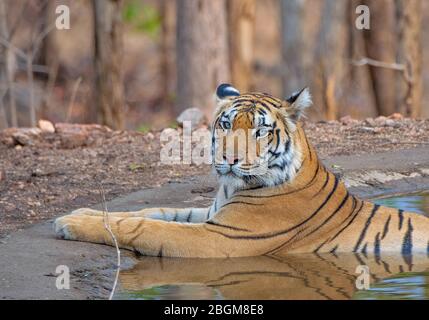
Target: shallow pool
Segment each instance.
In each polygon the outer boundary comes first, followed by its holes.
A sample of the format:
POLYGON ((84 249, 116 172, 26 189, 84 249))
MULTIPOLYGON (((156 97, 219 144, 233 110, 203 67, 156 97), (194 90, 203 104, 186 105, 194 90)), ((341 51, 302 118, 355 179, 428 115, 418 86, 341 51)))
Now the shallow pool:
MULTIPOLYGON (((116 299, 323 299, 429 299, 429 257, 425 254, 405 259, 400 255, 376 257, 357 254, 324 254, 320 255, 303 254, 284 257, 256 257, 225 259, 181 259, 146 257, 140 259, 139 263, 130 270, 121 271, 119 288, 116 299), (368 273, 359 266, 367 266, 368 273), (364 284, 370 284, 366 289, 364 284)), ((373 200, 379 204, 415 212, 429 216, 429 193, 373 200)))

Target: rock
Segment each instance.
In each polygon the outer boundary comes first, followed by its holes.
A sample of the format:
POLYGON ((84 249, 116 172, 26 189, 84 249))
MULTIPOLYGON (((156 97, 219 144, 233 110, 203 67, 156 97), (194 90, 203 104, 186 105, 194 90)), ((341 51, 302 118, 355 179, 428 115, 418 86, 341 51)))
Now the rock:
POLYGON ((185 121, 189 121, 191 125, 192 130, 196 129, 202 125, 207 123, 207 120, 205 116, 201 110, 197 108, 189 108, 185 110, 175 119, 182 128, 185 121))
POLYGON ((399 123, 398 123, 395 121, 391 119, 386 119, 385 124, 386 127, 395 127, 395 128, 400 126, 399 123))
POLYGON ((105 126, 94 124, 88 124, 86 125, 78 124, 56 123, 55 126, 56 133, 60 136, 61 146, 66 149, 71 149, 80 147, 84 146, 95 145, 99 144, 103 139, 99 139, 113 132, 111 129, 105 126))
POLYGON ((355 119, 353 119, 350 115, 346 115, 348 116, 345 116, 339 119, 340 123, 344 125, 348 125, 357 124, 359 121, 355 119))
POLYGON ((404 119, 404 116, 402 114, 398 113, 394 113, 388 117, 389 119, 396 120, 400 120, 404 119))
POLYGON ((0 170, 0 184, 1 182, 6 180, 6 172, 4 170, 0 170))
POLYGON ((376 123, 373 118, 366 118, 364 122, 364 124, 368 125, 366 126, 375 127, 376 125, 376 123))
POLYGON ((10 135, 14 140, 16 146, 18 144, 22 146, 34 145, 38 140, 40 136, 41 130, 38 128, 11 128, 9 132, 10 132, 10 135))
POLYGON ((366 127, 361 127, 357 130, 363 133, 372 133, 376 134, 381 132, 383 130, 382 128, 366 127))
POLYGON ((39 120, 38 122, 38 126, 41 130, 42 132, 55 133, 55 128, 52 122, 45 120, 39 120))
POLYGON ((56 125, 55 123, 55 128, 56 132, 60 134, 65 133, 73 133, 84 132, 94 134, 99 133, 103 134, 104 133, 108 133, 112 132, 112 130, 106 126, 95 124, 75 124, 61 123, 57 123, 56 125))
POLYGON ((77 132, 75 133, 63 133, 61 136, 61 146, 66 149, 72 149, 80 147, 87 145, 88 135, 88 134, 81 132, 77 132))
POLYGON ((377 126, 385 126, 387 118, 388 117, 382 116, 380 116, 374 119, 374 120, 377 126))

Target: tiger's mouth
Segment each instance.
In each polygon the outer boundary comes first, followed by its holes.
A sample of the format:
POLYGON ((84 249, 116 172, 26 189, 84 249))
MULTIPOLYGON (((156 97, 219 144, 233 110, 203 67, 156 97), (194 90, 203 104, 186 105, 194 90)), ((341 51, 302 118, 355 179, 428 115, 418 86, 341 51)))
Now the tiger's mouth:
POLYGON ((234 176, 239 178, 251 176, 262 176, 267 173, 268 167, 268 163, 265 159, 261 159, 265 161, 258 161, 257 163, 249 165, 231 164, 225 163, 219 164, 215 164, 216 171, 219 175, 230 176, 234 176))

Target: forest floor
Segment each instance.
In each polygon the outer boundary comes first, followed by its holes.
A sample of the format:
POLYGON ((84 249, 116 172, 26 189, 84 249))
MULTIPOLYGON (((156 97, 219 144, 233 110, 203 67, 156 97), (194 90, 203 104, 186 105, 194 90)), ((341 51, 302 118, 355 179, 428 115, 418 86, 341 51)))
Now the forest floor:
MULTIPOLYGON (((75 125, 57 124, 54 132, 46 132, 34 129, 23 130, 11 129, 0 131, 0 238, 14 231, 34 223, 61 215, 83 206, 88 207, 101 202, 99 186, 103 186, 107 200, 139 190, 181 180, 186 177, 207 174, 210 170, 209 165, 165 165, 160 163, 160 132, 141 133, 132 131, 112 131, 104 127, 93 125, 75 125)), ((315 123, 307 122, 304 126, 310 141, 314 144, 321 157, 375 153, 385 151, 410 148, 429 144, 429 120, 419 120, 403 119, 399 116, 388 118, 381 117, 359 121, 346 117, 338 121, 321 122, 315 123)))

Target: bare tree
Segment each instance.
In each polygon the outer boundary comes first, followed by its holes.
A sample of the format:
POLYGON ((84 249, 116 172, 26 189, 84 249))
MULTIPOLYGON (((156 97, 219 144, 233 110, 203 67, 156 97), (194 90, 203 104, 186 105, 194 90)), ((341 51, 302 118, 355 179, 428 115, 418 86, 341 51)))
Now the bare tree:
MULTIPOLYGON (((366 56, 371 59, 382 61, 388 63, 394 63, 396 60, 396 51, 395 12, 395 3, 390 0, 366 0, 364 3, 369 6, 371 14, 371 29, 363 31, 365 38, 365 42, 366 56)), ((371 66, 369 67, 374 97, 375 97, 377 113, 380 115, 390 115, 396 111, 396 93, 395 82, 396 74, 394 70, 371 66)))
POLYGON ((174 62, 175 27, 176 27, 175 15, 176 9, 174 0, 161 0, 159 5, 160 7, 160 13, 162 25, 162 29, 160 49, 161 55, 160 59, 161 69, 161 81, 163 102, 167 103, 171 97, 173 89, 172 88, 172 80, 176 72, 174 62))
POLYGON ((422 14, 422 4, 421 0, 396 0, 399 23, 399 42, 400 48, 399 53, 400 59, 405 64, 409 79, 408 83, 405 87, 403 111, 406 115, 413 117, 420 117, 422 109, 423 80, 422 75, 422 51, 421 36, 422 14))
POLYGON ((346 58, 347 28, 347 11, 348 5, 347 1, 325 0, 322 13, 322 18, 318 42, 316 50, 316 75, 318 82, 313 91, 316 97, 324 107, 325 118, 329 120, 333 120, 337 118, 339 113, 338 107, 339 93, 341 87, 344 86, 344 78, 346 58))
POLYGON ((93 5, 95 28, 95 57, 97 110, 99 119, 101 123, 115 129, 122 129, 124 126, 124 96, 122 66, 122 52, 123 48, 122 37, 123 30, 121 14, 122 15, 123 0, 93 0, 93 5))
POLYGON ((305 68, 302 56, 303 55, 305 38, 304 33, 305 17, 304 19, 306 0, 281 0, 281 4, 282 56, 282 80, 283 96, 286 97, 304 85, 305 74, 304 71, 305 68))
POLYGON ((232 83, 238 88, 243 91, 248 91, 252 88, 253 72, 253 55, 254 25, 256 4, 254 0, 235 0, 233 1, 228 1, 228 22, 229 28, 228 32, 229 36, 229 55, 231 66, 231 75, 232 83))
MULTIPOLYGON (((10 118, 10 122, 13 127, 17 127, 18 125, 16 104, 14 94, 14 72, 13 61, 14 53, 9 45, 6 45, 11 42, 11 37, 8 26, 7 21, 7 16, 6 5, 5 1, 0 1, 0 37, 4 44, 0 44, 0 80, 6 84, 4 92, 8 94, 8 98, 10 118)), ((6 113, 3 105, 3 113, 5 116, 6 113)))
POLYGON ((217 85, 222 82, 226 82, 230 81, 229 70, 228 47, 226 5, 225 0, 179 0, 177 3, 178 8, 177 13, 177 46, 178 97, 176 113, 186 108, 193 107, 198 107, 203 109, 207 116, 210 116, 213 106, 212 102, 213 93, 217 85))

